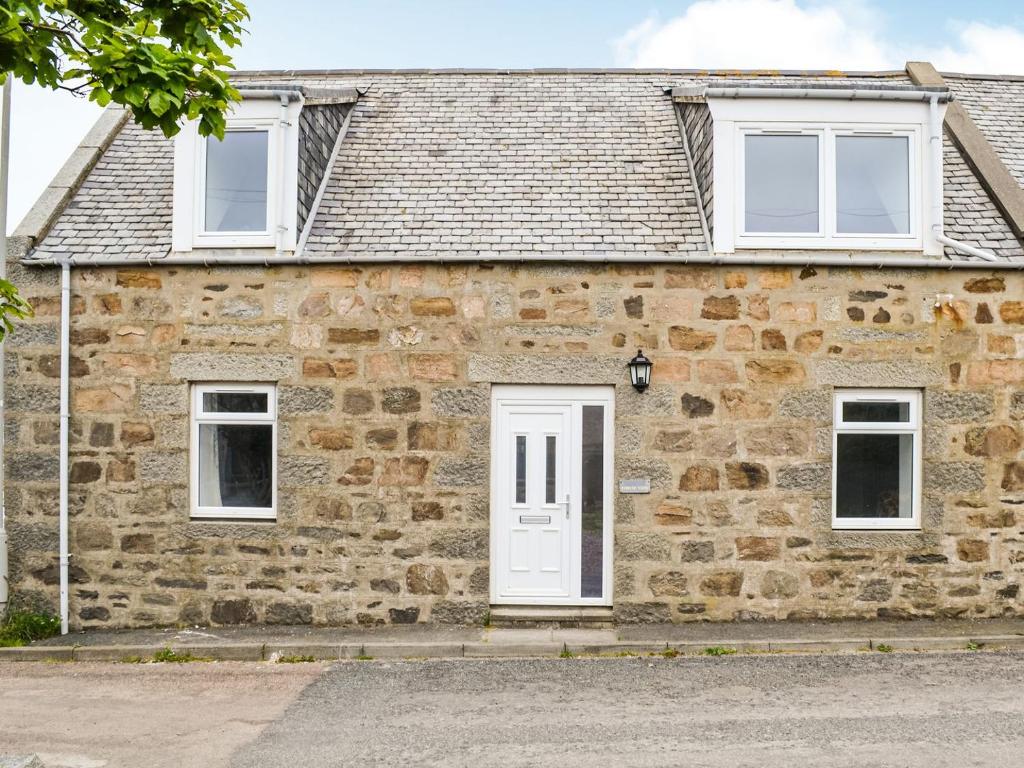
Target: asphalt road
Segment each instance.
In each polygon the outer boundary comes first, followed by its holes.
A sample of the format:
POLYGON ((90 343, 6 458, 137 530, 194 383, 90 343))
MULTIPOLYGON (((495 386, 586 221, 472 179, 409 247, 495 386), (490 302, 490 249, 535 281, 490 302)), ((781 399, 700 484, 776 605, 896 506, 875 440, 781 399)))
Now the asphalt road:
POLYGON ((638 659, 472 660, 279 665, 253 664, 128 665, 0 666, 0 753, 13 750, 62 753, 67 766, 232 766, 236 768, 348 766, 706 766, 727 768, 921 766, 1012 766, 1024 764, 1024 653, 969 652, 945 654, 857 654, 834 656, 733 656, 717 658, 638 659), (101 691, 89 701, 81 676, 101 691), (53 745, 44 744, 47 727, 56 735, 53 745))

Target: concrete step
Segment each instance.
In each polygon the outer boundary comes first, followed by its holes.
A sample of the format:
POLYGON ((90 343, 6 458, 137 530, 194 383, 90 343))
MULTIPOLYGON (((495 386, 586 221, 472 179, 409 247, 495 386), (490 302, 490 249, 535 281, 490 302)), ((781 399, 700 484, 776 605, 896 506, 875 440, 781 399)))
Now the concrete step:
POLYGON ((612 607, 602 606, 516 606, 503 605, 490 607, 490 625, 499 628, 612 628, 614 624, 612 607))

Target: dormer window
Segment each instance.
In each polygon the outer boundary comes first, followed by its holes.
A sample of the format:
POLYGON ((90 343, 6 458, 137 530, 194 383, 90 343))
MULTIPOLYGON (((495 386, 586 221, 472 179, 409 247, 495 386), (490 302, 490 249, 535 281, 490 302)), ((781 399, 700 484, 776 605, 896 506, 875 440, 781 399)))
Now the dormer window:
POLYGON ((915 251, 936 257, 944 252, 937 236, 941 222, 941 152, 933 153, 928 140, 940 128, 948 93, 893 87, 859 88, 715 85, 675 89, 691 151, 695 152, 696 182, 715 253, 731 253, 742 250, 832 250, 915 251))
POLYGON ((247 97, 230 112, 223 139, 199 136, 195 123, 186 124, 175 140, 174 251, 220 248, 294 250, 297 238, 297 173, 299 140, 298 119, 302 103, 297 92, 293 98, 267 91, 265 95, 247 97))
POLYGON ((737 197, 737 247, 849 247, 920 248, 921 211, 911 178, 915 178, 916 160, 920 148, 919 131, 902 127, 811 124, 781 127, 771 124, 740 127, 737 197))

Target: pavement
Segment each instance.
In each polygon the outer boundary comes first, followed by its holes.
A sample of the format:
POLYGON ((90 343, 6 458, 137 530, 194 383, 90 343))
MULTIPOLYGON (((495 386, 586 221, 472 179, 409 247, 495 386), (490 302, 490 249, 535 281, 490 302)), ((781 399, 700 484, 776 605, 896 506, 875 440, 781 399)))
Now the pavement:
POLYGON ((817 768, 953 768, 1020 765, 1024 748, 1024 651, 978 651, 921 653, 773 654, 617 658, 380 660, 278 664, 227 662, 186 664, 36 663, 0 664, 0 754, 37 755, 44 768, 259 768, 417 765, 590 768, 595 765, 660 767, 777 768, 811 764, 817 768))
POLYGON ((886 646, 898 650, 959 650, 967 647, 1024 648, 1024 619, 987 619, 983 620, 927 620, 888 622, 883 621, 690 623, 675 625, 620 626, 613 629, 508 629, 414 625, 373 628, 283 627, 278 626, 87 631, 45 640, 24 648, 0 649, 0 660, 103 661, 148 660, 164 649, 214 660, 260 661, 283 656, 308 656, 318 660, 386 658, 556 657, 565 654, 581 655, 652 654, 670 649, 683 654, 699 654, 716 647, 748 652, 856 652, 886 646))

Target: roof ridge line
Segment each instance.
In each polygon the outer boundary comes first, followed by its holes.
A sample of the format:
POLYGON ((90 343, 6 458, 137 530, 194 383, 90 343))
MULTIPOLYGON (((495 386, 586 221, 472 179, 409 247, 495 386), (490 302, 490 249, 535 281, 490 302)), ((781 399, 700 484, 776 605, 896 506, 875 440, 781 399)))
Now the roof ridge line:
POLYGON ((615 75, 684 75, 717 76, 805 77, 873 77, 884 78, 906 76, 905 69, 881 70, 792 70, 767 68, 757 69, 711 68, 627 68, 605 67, 529 68, 499 68, 350 68, 237 70, 230 75, 234 77, 348 75, 493 75, 497 74, 514 75, 604 74, 615 75))

